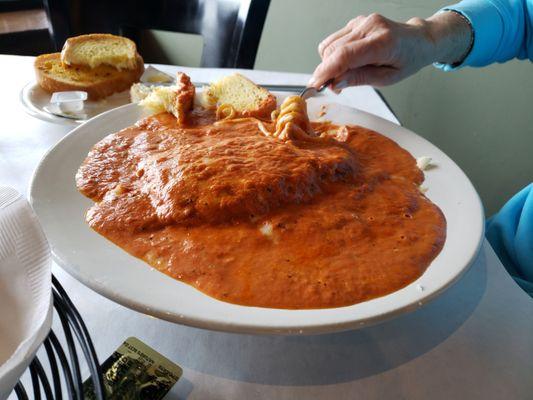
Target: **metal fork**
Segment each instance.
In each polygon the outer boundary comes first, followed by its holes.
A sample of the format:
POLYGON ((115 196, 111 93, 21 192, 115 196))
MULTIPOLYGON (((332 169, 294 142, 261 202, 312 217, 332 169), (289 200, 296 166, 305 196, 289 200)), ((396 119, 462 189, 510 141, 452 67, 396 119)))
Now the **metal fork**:
MULTIPOLYGON (((319 93, 324 91, 328 86, 332 84, 335 80, 336 79, 332 78, 328 80, 324 84, 317 89, 313 87, 307 87, 303 90, 300 93, 300 97, 305 100, 315 96, 319 93)), ((345 80, 341 81, 335 85, 335 89, 346 89, 348 86, 348 82, 345 80)))
MULTIPOLYGON (((330 85, 334 82, 334 77, 326 82, 317 89, 313 87, 308 87, 301 85, 279 85, 275 84, 271 85, 267 84, 260 84, 258 85, 268 90, 276 91, 289 92, 296 92, 300 91, 299 95, 304 99, 307 99, 315 96, 319 93, 322 92, 330 85)), ((174 85, 175 81, 167 83, 145 83, 146 85, 151 86, 167 86, 174 85)), ((347 87, 346 81, 343 80, 335 85, 335 89, 343 89, 347 87)), ((198 88, 211 85, 209 83, 203 82, 196 82, 196 81, 192 83, 198 88)))
POLYGON ((335 78, 332 78, 327 81, 317 89, 318 88, 311 87, 307 87, 301 91, 299 95, 304 99, 304 100, 315 96, 319 93, 325 90, 329 85, 333 83, 334 79, 335 78))

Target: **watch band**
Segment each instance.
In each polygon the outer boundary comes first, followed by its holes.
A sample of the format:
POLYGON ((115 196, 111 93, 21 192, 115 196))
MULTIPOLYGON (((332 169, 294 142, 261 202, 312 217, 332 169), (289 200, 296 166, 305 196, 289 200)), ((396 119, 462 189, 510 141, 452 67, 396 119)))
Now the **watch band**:
POLYGON ((456 10, 450 9, 449 9, 445 11, 452 12, 461 17, 468 25, 470 29, 471 34, 470 38, 470 42, 468 47, 466 51, 459 59, 459 61, 457 61, 451 64, 451 66, 455 68, 462 64, 467 57, 470 53, 473 47, 475 39, 475 31, 471 22, 464 14, 456 10))

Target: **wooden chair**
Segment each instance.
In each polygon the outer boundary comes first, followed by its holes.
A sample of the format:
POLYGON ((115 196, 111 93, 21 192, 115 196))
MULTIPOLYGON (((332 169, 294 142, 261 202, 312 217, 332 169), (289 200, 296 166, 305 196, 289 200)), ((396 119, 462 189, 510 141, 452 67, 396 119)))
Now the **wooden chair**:
POLYGON ((45 0, 44 3, 50 23, 51 35, 58 52, 68 37, 85 33, 105 32, 126 36, 138 42, 142 30, 155 29, 176 32, 199 34, 203 37, 204 43, 201 61, 202 67, 253 68, 259 42, 269 6, 271 0, 96 0, 45 0))
POLYGON ((42 0, 0 0, 0 54, 33 55, 39 54, 53 50, 47 27, 46 19, 43 8, 42 0))

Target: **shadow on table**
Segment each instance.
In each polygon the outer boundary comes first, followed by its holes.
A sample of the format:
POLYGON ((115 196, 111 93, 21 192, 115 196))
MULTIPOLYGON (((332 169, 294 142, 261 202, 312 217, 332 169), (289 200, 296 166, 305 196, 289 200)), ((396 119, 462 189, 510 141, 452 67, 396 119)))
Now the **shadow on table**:
POLYGON ((186 356, 180 361, 183 366, 211 375, 242 381, 273 385, 324 385, 350 381, 381 373, 417 358, 442 343, 466 321, 476 308, 486 289, 487 274, 483 252, 463 278, 442 295, 422 308, 412 313, 381 324, 359 330, 318 336, 263 336, 228 334, 197 330, 194 342, 189 344, 186 356), (198 358, 199 354, 209 355, 209 360, 198 358))

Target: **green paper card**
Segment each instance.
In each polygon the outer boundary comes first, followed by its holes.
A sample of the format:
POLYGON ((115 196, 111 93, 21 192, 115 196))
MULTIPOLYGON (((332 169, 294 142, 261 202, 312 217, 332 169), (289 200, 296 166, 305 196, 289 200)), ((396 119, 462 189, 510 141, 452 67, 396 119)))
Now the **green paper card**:
MULTIPOLYGON (((102 370, 107 400, 159 400, 163 398, 182 375, 182 369, 178 366, 136 338, 130 336, 102 365, 102 370)), ((96 400, 92 379, 88 378, 83 385, 85 400, 96 400)))

